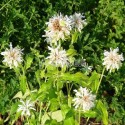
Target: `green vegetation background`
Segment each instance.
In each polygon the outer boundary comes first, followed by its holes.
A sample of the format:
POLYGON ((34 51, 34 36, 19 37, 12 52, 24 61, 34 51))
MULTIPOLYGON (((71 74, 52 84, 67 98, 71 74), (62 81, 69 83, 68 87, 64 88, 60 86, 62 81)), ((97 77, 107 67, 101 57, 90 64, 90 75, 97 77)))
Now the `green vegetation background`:
MULTIPOLYGON (((103 54, 104 50, 109 50, 110 48, 114 48, 119 47, 120 53, 123 53, 125 59, 125 9, 124 0, 56 0, 58 1, 52 0, 0 0, 0 52, 4 50, 10 44, 8 43, 12 42, 14 47, 18 45, 22 47, 20 48, 25 48, 23 53, 29 53, 32 49, 32 53, 46 55, 47 44, 42 36, 46 27, 45 23, 55 14, 60 12, 65 15, 70 15, 76 12, 84 13, 87 20, 88 25, 84 29, 81 36, 78 40, 78 44, 73 44, 78 53, 84 57, 90 65, 92 65, 97 72, 101 73, 102 69, 102 62, 103 54)), ((125 113, 124 109, 125 105, 125 62, 120 70, 115 73, 110 74, 104 77, 105 81, 102 84, 100 90, 100 97, 104 98, 107 102, 107 106, 110 110, 109 119, 113 124, 121 123, 125 124, 125 113)), ((2 61, 3 58, 0 54, 0 114, 5 115, 10 107, 11 98, 13 97, 18 90, 18 84, 16 84, 16 81, 12 71, 9 70, 3 66, 2 61)), ((35 63, 32 68, 32 72, 34 71, 35 63)), ((35 81, 33 82, 33 86, 35 86, 35 81)), ((38 60, 34 60, 34 62, 38 62, 38 60)), ((30 78, 33 76, 27 76, 30 78)))

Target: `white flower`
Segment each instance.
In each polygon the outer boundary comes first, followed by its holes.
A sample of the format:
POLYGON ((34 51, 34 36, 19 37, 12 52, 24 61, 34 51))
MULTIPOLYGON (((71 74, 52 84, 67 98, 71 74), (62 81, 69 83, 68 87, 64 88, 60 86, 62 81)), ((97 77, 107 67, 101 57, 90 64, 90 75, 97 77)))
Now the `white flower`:
POLYGON ((4 57, 3 63, 6 63, 4 64, 10 67, 10 69, 14 67, 18 67, 19 64, 23 61, 22 54, 22 50, 21 49, 17 47, 13 48, 11 42, 10 44, 10 49, 7 49, 3 52, 1 52, 1 55, 5 56, 4 57))
POLYGON ((61 50, 59 45, 58 47, 57 45, 57 48, 53 48, 49 47, 47 48, 52 52, 50 52, 48 57, 46 58, 49 59, 49 63, 52 64, 56 65, 57 66, 61 66, 62 67, 68 64, 68 60, 67 55, 65 50, 61 50))
POLYGON ((24 116, 25 115, 26 116, 30 116, 30 110, 35 110, 33 111, 37 110, 34 108, 34 103, 32 102, 29 101, 31 100, 27 100, 25 101, 21 100, 19 101, 23 104, 19 105, 18 106, 17 112, 18 112, 22 111, 21 115, 24 116))
POLYGON ((110 72, 115 69, 117 69, 118 70, 122 63, 120 62, 125 60, 124 59, 122 53, 120 56, 117 52, 119 51, 118 46, 117 48, 113 50, 110 48, 110 52, 106 51, 104 51, 104 56, 105 56, 103 60, 104 60, 103 65, 107 68, 105 69, 110 70, 110 72))
POLYGON ((84 20, 82 19, 86 17, 81 15, 83 14, 79 13, 75 13, 74 15, 70 16, 72 23, 72 27, 75 28, 80 32, 81 32, 81 31, 85 25, 87 25, 85 18, 84 20))
POLYGON ((92 66, 89 66, 87 62, 84 62, 82 65, 84 70, 87 75, 92 71, 92 66))
POLYGON ((91 93, 87 88, 85 88, 79 87, 81 88, 77 91, 78 90, 74 90, 75 92, 75 96, 76 96, 73 100, 75 108, 76 109, 84 111, 84 112, 90 110, 93 106, 94 108, 94 103, 96 96, 92 94, 91 93))
POLYGON ((71 22, 69 18, 67 17, 69 16, 64 16, 60 13, 61 14, 55 15, 51 18, 50 17, 49 22, 46 23, 48 27, 47 28, 45 31, 45 35, 42 36, 46 37, 47 42, 50 42, 50 44, 53 43, 57 44, 57 41, 61 39, 61 40, 65 40, 65 37, 70 35, 71 26, 71 22))

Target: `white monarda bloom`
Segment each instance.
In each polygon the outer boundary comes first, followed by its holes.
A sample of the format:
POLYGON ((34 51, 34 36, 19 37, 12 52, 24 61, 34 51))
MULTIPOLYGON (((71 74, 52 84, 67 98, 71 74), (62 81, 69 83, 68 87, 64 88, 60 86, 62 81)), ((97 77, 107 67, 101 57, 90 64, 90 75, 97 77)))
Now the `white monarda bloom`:
POLYGON ((60 47, 59 45, 57 48, 48 47, 48 49, 52 52, 50 52, 48 57, 46 58, 49 59, 49 63, 52 64, 56 65, 57 66, 61 66, 62 67, 68 64, 68 60, 67 55, 65 50, 61 50, 60 47))
POLYGON ((104 60, 103 65, 107 68, 105 69, 110 70, 110 72, 115 69, 117 69, 118 70, 122 63, 120 62, 125 60, 124 59, 122 53, 120 56, 118 53, 119 50, 118 47, 117 48, 113 50, 110 48, 110 52, 106 51, 104 51, 104 56, 105 56, 103 60, 104 60))
POLYGON ((22 50, 21 49, 17 47, 13 48, 11 42, 10 44, 10 49, 7 49, 3 52, 1 52, 1 55, 5 56, 4 57, 3 63, 6 63, 4 64, 10 67, 10 69, 14 67, 18 67, 19 64, 23 61, 22 54, 22 50))
POLYGON ((34 103, 29 100, 24 101, 22 100, 19 101, 23 104, 19 105, 18 106, 17 112, 20 112, 21 110, 21 115, 24 116, 30 116, 30 110, 35 110, 33 111, 37 110, 34 108, 34 103))
POLYGON ((76 109, 84 111, 84 112, 90 110, 93 106, 94 108, 94 103, 96 96, 92 94, 91 93, 87 88, 79 87, 81 88, 77 91, 78 90, 74 90, 75 92, 75 96, 76 96, 73 100, 75 108, 76 109))
POLYGON ((84 70, 87 75, 92 71, 92 66, 89 66, 87 62, 84 62, 83 65, 82 65, 84 70))
POLYGON ((77 29, 80 33, 81 31, 85 25, 87 25, 85 18, 84 20, 82 19, 86 17, 84 16, 80 13, 75 13, 74 15, 70 16, 72 23, 73 28, 77 29))
POLYGON ((69 16, 64 16, 60 13, 61 14, 55 15, 51 18, 50 17, 49 22, 46 23, 48 27, 47 28, 45 31, 45 35, 42 36, 46 37, 46 40, 51 43, 51 42, 57 44, 57 41, 61 39, 61 40, 65 40, 65 37, 69 35, 70 35, 71 26, 71 22, 69 18, 67 17, 69 16))

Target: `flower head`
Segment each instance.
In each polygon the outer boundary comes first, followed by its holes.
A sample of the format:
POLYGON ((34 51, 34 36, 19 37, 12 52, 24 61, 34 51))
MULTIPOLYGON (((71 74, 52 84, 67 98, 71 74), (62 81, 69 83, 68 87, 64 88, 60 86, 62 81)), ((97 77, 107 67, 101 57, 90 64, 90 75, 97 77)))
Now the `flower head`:
POLYGON ((24 116, 25 115, 26 116, 30 116, 30 110, 36 110, 34 107, 34 103, 29 100, 24 101, 22 100, 19 101, 23 104, 19 105, 18 104, 18 108, 17 112, 18 112, 22 111, 21 115, 24 116))
POLYGON ((113 50, 110 48, 110 52, 106 51, 104 51, 104 56, 105 56, 103 60, 104 61, 103 64, 106 68, 108 70, 110 70, 110 72, 115 69, 117 69, 118 70, 122 63, 120 62, 123 61, 124 61, 123 55, 121 53, 119 56, 118 51, 119 51, 118 46, 117 48, 113 50))
POLYGON ((87 74, 91 73, 92 69, 92 66, 89 66, 87 62, 86 61, 81 65, 83 66, 83 70, 85 71, 85 74, 89 75, 87 74))
POLYGON ((76 96, 73 100, 75 108, 76 109, 84 111, 84 112, 90 110, 93 106, 94 108, 94 103, 96 96, 92 94, 91 93, 87 88, 85 88, 79 87, 81 88, 77 91, 78 90, 74 90, 75 92, 75 96, 76 96))
POLYGON ((92 69, 92 66, 89 66, 87 62, 86 63, 86 59, 78 59, 74 61, 74 66, 77 67, 81 67, 81 69, 80 70, 85 72, 85 74, 89 75, 87 74, 91 73, 92 69))
POLYGON ((81 13, 75 13, 74 15, 70 16, 72 23, 72 27, 76 29, 80 32, 81 32, 81 31, 86 24, 87 24, 85 19, 83 21, 83 18, 85 18, 81 13))
POLYGON ((22 50, 21 49, 17 47, 13 48, 11 42, 10 44, 10 49, 7 49, 3 52, 1 52, 1 55, 5 56, 4 57, 3 63, 6 63, 4 64, 10 67, 10 69, 14 67, 18 67, 19 64, 23 61, 22 54, 22 50))
POLYGON ((69 16, 64 16, 60 13, 61 14, 55 15, 51 18, 50 17, 49 22, 45 23, 47 24, 47 29, 45 31, 45 35, 42 36, 46 37, 47 42, 48 42, 52 43, 50 42, 57 44, 57 41, 61 39, 61 40, 65 40, 65 37, 69 35, 70 35, 71 26, 71 22, 69 18, 67 17, 69 16))
POLYGON ((68 64, 68 60, 67 55, 65 50, 61 50, 59 45, 57 48, 53 48, 49 47, 47 48, 52 52, 50 52, 48 57, 46 58, 49 59, 49 63, 51 64, 55 64, 54 65, 63 67, 63 66, 68 64))

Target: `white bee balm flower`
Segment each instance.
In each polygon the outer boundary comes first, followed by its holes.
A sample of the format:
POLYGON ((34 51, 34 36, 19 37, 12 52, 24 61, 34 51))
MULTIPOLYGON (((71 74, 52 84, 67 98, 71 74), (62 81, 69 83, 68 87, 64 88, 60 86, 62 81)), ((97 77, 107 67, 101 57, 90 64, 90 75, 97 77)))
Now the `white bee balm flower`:
POLYGON ((20 112, 21 110, 21 115, 24 116, 30 116, 31 114, 30 115, 30 110, 35 110, 33 111, 37 110, 34 108, 34 103, 29 100, 24 101, 22 100, 19 101, 23 104, 19 105, 18 106, 17 112, 20 112))
POLYGON ((86 20, 82 18, 85 18, 85 16, 84 16, 80 13, 75 13, 74 15, 70 16, 71 21, 72 23, 72 27, 76 29, 80 32, 82 32, 80 31, 84 28, 83 27, 87 25, 86 20))
POLYGON ((84 112, 90 110, 93 106, 94 108, 94 103, 96 96, 92 94, 91 93, 87 88, 83 88, 81 86, 79 90, 74 90, 75 94, 76 97, 73 99, 74 104, 75 108, 76 109, 84 111, 84 112))
POLYGON ((61 66, 62 67, 68 64, 68 60, 67 55, 65 50, 61 50, 59 45, 57 48, 53 48, 49 47, 47 48, 52 52, 50 52, 48 57, 46 58, 49 59, 49 63, 52 64, 56 65, 57 66, 61 66))
POLYGON ((110 70, 110 72, 115 69, 117 69, 118 70, 122 63, 120 62, 123 61, 124 61, 123 55, 121 53, 119 56, 118 51, 119 51, 118 46, 117 48, 113 50, 110 48, 110 52, 106 51, 104 51, 104 56, 105 56, 103 60, 104 61, 103 64, 106 68, 108 70, 110 70))
POLYGON ((53 43, 57 44, 57 41, 60 40, 65 40, 65 37, 69 35, 70 35, 71 26, 71 22, 69 18, 67 17, 69 16, 64 16, 60 13, 61 14, 55 15, 51 18, 50 17, 49 22, 45 23, 47 24, 47 29, 45 31, 45 35, 42 36, 46 37, 47 42, 53 43))
POLYGON ((14 67, 18 67, 19 64, 23 61, 22 54, 22 50, 20 48, 16 47, 14 48, 12 47, 12 43, 10 43, 10 49, 7 49, 3 52, 1 52, 1 55, 5 56, 4 57, 3 63, 5 63, 5 65, 10 67, 10 69, 14 67))

